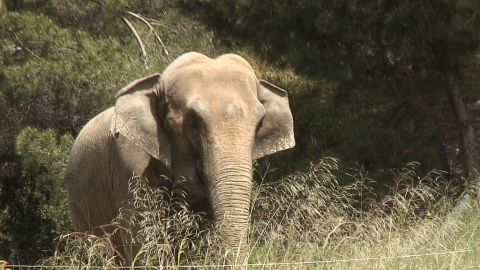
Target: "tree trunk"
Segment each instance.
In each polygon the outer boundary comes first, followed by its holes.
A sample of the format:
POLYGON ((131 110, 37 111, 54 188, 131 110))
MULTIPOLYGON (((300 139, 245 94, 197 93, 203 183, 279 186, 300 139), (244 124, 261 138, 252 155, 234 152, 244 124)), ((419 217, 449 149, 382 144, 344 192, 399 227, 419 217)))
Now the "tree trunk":
POLYGON ((461 136, 461 145, 465 158, 466 176, 470 183, 470 184, 477 185, 478 181, 480 165, 479 160, 479 153, 477 150, 478 145, 476 140, 474 128, 470 121, 464 104, 459 95, 458 87, 455 81, 455 75, 450 71, 447 78, 448 82, 448 91, 449 97, 455 117, 461 136))
POLYGON ((419 93, 414 101, 412 102, 415 112, 422 116, 419 123, 425 130, 423 132, 428 133, 431 138, 431 145, 433 148, 429 154, 431 158, 426 159, 424 165, 428 170, 437 169, 448 170, 449 166, 445 148, 441 138, 441 130, 435 107, 430 101, 429 88, 432 86, 429 86, 427 80, 431 75, 431 63, 428 44, 426 40, 423 39, 418 41, 417 47, 415 53, 415 67, 418 83, 417 87, 419 93))

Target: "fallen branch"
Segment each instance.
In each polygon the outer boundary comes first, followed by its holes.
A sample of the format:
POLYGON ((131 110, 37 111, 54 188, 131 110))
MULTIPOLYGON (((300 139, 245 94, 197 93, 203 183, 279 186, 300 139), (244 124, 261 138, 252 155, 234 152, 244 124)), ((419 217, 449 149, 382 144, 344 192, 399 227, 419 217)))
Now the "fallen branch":
POLYGON ((159 35, 157 32, 149 22, 139 15, 129 11, 124 11, 128 14, 139 20, 145 24, 147 25, 147 26, 154 35, 157 40, 162 47, 163 50, 165 54, 169 59, 170 60, 172 60, 171 57, 159 35))
POLYGON ((134 27, 130 22, 129 20, 124 17, 121 17, 130 29, 134 35, 138 43, 141 48, 142 54, 143 55, 145 68, 148 69, 147 58, 147 53, 144 45, 138 33, 134 27))

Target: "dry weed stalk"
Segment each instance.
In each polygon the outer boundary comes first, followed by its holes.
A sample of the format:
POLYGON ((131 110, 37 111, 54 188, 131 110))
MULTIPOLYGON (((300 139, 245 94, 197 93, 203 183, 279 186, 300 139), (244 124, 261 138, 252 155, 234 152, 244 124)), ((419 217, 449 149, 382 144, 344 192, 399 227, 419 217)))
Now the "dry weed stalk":
POLYGON ((185 200, 185 192, 177 188, 179 182, 172 182, 172 190, 165 187, 153 188, 148 184, 148 180, 139 177, 135 177, 130 180, 130 185, 129 189, 133 196, 133 209, 123 209, 119 218, 130 217, 129 224, 135 224, 139 229, 137 234, 133 242, 142 243, 142 247, 136 258, 135 264, 151 266, 177 266, 181 263, 195 263, 195 261, 204 256, 208 246, 213 245, 214 239, 214 233, 210 222, 204 218, 203 213, 194 213, 189 207, 185 200))
MULTIPOLYGON (((119 216, 113 221, 110 227, 114 227, 113 231, 122 230, 129 243, 142 243, 141 249, 136 255, 134 264, 150 267, 158 266, 176 268, 180 265, 184 264, 202 265, 209 261, 213 263, 223 263, 223 251, 215 248, 218 240, 210 222, 203 217, 202 213, 193 213, 185 201, 185 193, 177 188, 178 182, 172 182, 172 188, 161 187, 153 188, 148 184, 148 180, 138 177, 132 177, 129 182, 129 191, 133 196, 132 209, 121 209, 119 216), (133 226, 139 231, 134 235, 131 233, 133 226)), ((43 265, 72 265, 72 269, 87 269, 91 267, 114 267, 124 265, 125 260, 116 254, 108 235, 100 237, 88 234, 73 233, 64 236, 60 239, 55 257, 45 261, 43 265)))
POLYGON ((257 200, 253 202, 253 223, 251 237, 258 243, 264 243, 315 242, 325 248, 328 244, 333 244, 338 247, 349 242, 358 240, 366 242, 371 242, 379 239, 390 231, 402 229, 415 224, 423 218, 433 216, 432 212, 436 209, 436 202, 447 197, 449 181, 443 178, 443 173, 439 171, 432 171, 424 177, 419 177, 415 171, 419 163, 411 162, 399 171, 392 171, 394 185, 388 195, 378 198, 372 187, 377 184, 361 169, 350 175, 353 179, 352 183, 340 186, 333 172, 338 169, 338 160, 333 158, 326 158, 321 160, 307 172, 290 175, 280 181, 261 186, 257 200))
POLYGON ((50 268, 70 266, 70 269, 87 269, 94 267, 110 268, 116 266, 120 258, 115 253, 112 243, 107 235, 100 237, 91 234, 75 232, 77 233, 71 233, 61 236, 58 242, 55 255, 40 262, 40 264, 45 266, 47 269, 50 268))
MULTIPOLYGON (((329 246, 335 249, 356 241, 368 244, 381 239, 393 231, 400 231, 416 225, 424 218, 444 218, 447 209, 440 212, 437 205, 454 205, 448 181, 443 178, 443 172, 433 171, 420 178, 415 171, 418 167, 418 163, 409 163, 402 170, 392 172, 394 184, 388 194, 379 199, 373 190, 373 185, 379 185, 370 179, 364 170, 356 170, 350 183, 345 185, 339 184, 334 174, 338 169, 338 160, 333 158, 325 158, 314 164, 308 172, 292 174, 277 182, 257 186, 252 204, 251 228, 249 233, 250 245, 256 247, 264 244, 282 247, 291 243, 310 243, 325 249, 329 246)), ((133 196, 132 209, 122 209, 121 214, 113 223, 117 229, 128 233, 130 226, 137 226, 139 232, 129 240, 134 243, 142 243, 142 247, 136 258, 135 264, 154 267, 159 266, 177 268, 181 265, 221 265, 226 263, 225 259, 227 251, 222 249, 211 222, 204 219, 202 214, 192 212, 185 200, 185 193, 176 187, 180 183, 171 181, 171 187, 152 188, 146 179, 132 177, 129 189, 133 196)), ((75 268, 93 266, 112 267, 122 260, 114 252, 108 237, 98 237, 89 235, 70 234, 62 237, 59 246, 64 252, 57 252, 55 257, 47 262, 48 265, 71 265, 75 268)))

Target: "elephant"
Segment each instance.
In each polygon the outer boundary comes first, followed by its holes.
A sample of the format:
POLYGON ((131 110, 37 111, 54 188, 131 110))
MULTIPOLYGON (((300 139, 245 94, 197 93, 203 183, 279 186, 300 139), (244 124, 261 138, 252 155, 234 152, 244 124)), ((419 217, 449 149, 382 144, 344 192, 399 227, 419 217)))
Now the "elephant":
MULTIPOLYGON (((189 52, 181 56, 168 65, 162 74, 156 74, 133 81, 118 92, 114 106, 98 114, 83 127, 76 139, 70 153, 65 176, 68 207, 75 231, 105 234, 104 224, 110 224, 122 207, 128 207, 132 198, 128 191, 128 181, 133 174, 146 178, 157 186, 165 185, 164 176, 174 180, 183 179, 179 185, 186 195, 185 199, 193 211, 206 213, 215 225, 219 223, 218 232, 225 246, 244 256, 247 248, 246 233, 248 227, 254 160, 295 146, 293 120, 286 91, 264 80, 257 79, 252 66, 240 56, 233 54, 225 54, 213 59, 196 52, 189 52)), ((120 253, 132 260, 133 253, 121 247, 126 241, 117 235, 114 242, 120 253)))

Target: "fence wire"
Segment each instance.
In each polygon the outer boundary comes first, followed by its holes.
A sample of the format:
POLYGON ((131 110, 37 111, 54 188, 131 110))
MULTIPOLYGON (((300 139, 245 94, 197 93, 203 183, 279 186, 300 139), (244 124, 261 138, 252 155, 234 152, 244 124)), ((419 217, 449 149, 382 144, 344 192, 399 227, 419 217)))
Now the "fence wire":
MULTIPOLYGON (((465 249, 463 250, 448 251, 418 254, 410 254, 394 256, 366 257, 368 258, 339 259, 325 260, 321 260, 298 262, 283 262, 261 263, 243 264, 242 267, 252 268, 261 267, 275 267, 308 265, 325 264, 345 263, 350 262, 373 261, 388 260, 423 257, 436 256, 450 255, 475 252, 476 251, 480 251, 480 249, 465 249)), ((8 265, 6 269, 10 268, 11 269, 133 269, 199 269, 209 269, 235 267, 240 265, 223 265, 201 265, 179 266, 160 266, 156 267, 152 266, 141 266, 119 267, 86 266, 79 265, 59 266, 33 265, 8 265)), ((480 266, 476 266, 475 269, 478 269, 480 266)))

